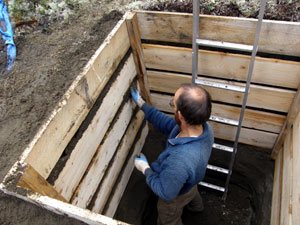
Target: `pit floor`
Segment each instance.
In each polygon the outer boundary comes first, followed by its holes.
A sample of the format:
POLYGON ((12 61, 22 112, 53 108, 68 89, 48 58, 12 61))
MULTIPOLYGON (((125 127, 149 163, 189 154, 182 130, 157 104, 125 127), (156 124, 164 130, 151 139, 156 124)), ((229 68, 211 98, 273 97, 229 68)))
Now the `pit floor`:
MULTIPOLYGON (((192 213, 185 209, 183 210, 182 220, 185 225, 216 225, 214 224, 231 225, 235 224, 242 225, 270 225, 270 219, 273 179, 274 161, 270 159, 270 151, 252 146, 240 144, 238 150, 229 187, 228 195, 225 202, 221 200, 222 194, 217 191, 198 186, 198 189, 203 199, 205 210, 201 213, 192 213)), ((145 181, 145 177, 138 170, 134 169, 126 189, 121 200, 115 216, 116 219, 132 224, 152 225, 156 224, 157 214, 156 204, 158 199, 148 187, 145 181)), ((147 156, 149 163, 153 162, 164 149, 166 141, 165 136, 156 131, 150 131, 142 151, 147 156)), ((230 159, 228 153, 218 153, 213 150, 210 161, 211 164, 226 167, 226 162, 230 159)), ((213 174, 207 171, 207 177, 215 179, 222 184, 223 177, 217 177, 213 174)), ((217 143, 233 146, 231 142, 216 140, 217 143)))

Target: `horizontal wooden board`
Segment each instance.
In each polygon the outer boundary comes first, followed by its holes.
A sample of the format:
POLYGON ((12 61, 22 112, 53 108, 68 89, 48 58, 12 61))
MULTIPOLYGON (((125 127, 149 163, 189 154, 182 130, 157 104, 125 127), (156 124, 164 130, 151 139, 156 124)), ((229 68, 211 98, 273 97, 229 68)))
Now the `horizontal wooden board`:
POLYGON ((83 175, 93 156, 103 138, 121 103, 122 103, 123 97, 136 75, 134 63, 132 54, 125 63, 116 80, 112 83, 109 90, 104 98, 100 107, 88 127, 83 134, 81 138, 77 143, 63 169, 55 182, 55 187, 62 196, 69 200, 71 196, 83 175))
POLYGON ((122 19, 116 26, 90 60, 82 72, 75 80, 65 94, 47 121, 43 125, 32 141, 24 152, 22 158, 34 168, 46 179, 51 172, 61 155, 67 145, 88 113, 92 105, 96 100, 113 73, 128 50, 130 46, 126 27, 126 23, 122 19))
MULTIPOLYGON (((247 102, 247 106, 264 109, 272 110, 282 112, 288 112, 296 92, 294 91, 287 90, 275 88, 265 87, 258 85, 252 85, 251 84, 247 102)), ((192 81, 191 76, 174 73, 162 72, 148 70, 148 74, 149 86, 150 90, 155 91, 164 92, 172 94, 179 88, 182 83, 191 83, 192 81)), ((207 87, 204 88, 211 94, 213 100, 215 101, 233 104, 237 104, 241 105, 243 100, 243 94, 241 93, 225 90, 207 87)), ((205 79, 205 80, 222 82, 220 80, 210 79, 205 79)), ((231 82, 228 84, 239 85, 240 87, 240 84, 236 82, 231 82)), ((223 83, 229 83, 224 81, 223 81, 223 83)))
MULTIPOLYGON (((270 149, 272 148, 276 139, 278 135, 276 134, 260 131, 246 128, 242 128, 241 131, 239 139, 239 143, 241 143, 255 146, 263 148, 270 149)), ((210 122, 212 125, 214 132, 215 138, 218 138, 226 140, 234 141, 237 127, 230 126, 223 124, 212 122, 210 122)))
MULTIPOLYGON (((142 11, 138 11, 137 16, 142 39, 170 42, 183 43, 192 44, 192 14, 182 13, 156 12, 142 11)), ((229 42, 244 44, 253 45, 257 21, 256 19, 251 19, 231 17, 212 16, 206 15, 200 15, 200 23, 199 34, 200 38, 204 39, 229 42)), ((298 46, 300 46, 300 22, 293 22, 264 20, 262 26, 259 42, 259 51, 263 52, 296 56, 300 56, 300 50, 298 46)))
MULTIPOLYGON (((275 141, 278 136, 277 134, 262 131, 245 128, 241 128, 241 131, 239 139, 239 143, 241 143, 255 146, 268 149, 271 149, 274 144, 275 141)), ((230 141, 234 141, 236 133, 237 127, 209 121, 213 129, 214 133, 214 137, 217 138, 230 141)), ((166 115, 172 116, 175 114, 168 114, 166 115)))
POLYGON ((100 145, 97 150, 93 159, 89 166, 89 168, 85 175, 82 179, 74 195, 74 199, 72 200, 72 204, 76 205, 82 208, 86 208, 94 194, 98 186, 102 179, 110 161, 113 156, 122 137, 131 119, 134 109, 132 105, 132 101, 129 99, 122 109, 121 113, 119 115, 117 120, 111 130, 107 133, 104 141, 100 145), (97 179, 94 178, 97 177, 97 179))
POLYGON ((135 144, 133 152, 128 162, 121 175, 122 176, 119 183, 118 183, 114 192, 109 202, 108 203, 107 208, 103 214, 109 217, 113 217, 116 211, 118 206, 126 187, 132 172, 134 168, 134 158, 138 155, 139 155, 142 149, 146 139, 148 132, 148 126, 146 125, 143 129, 141 135, 139 139, 135 144))
POLYGON ((141 111, 139 111, 136 116, 136 117, 129 126, 117 150, 117 153, 112 164, 102 182, 93 207, 92 211, 102 213, 103 209, 109 197, 113 187, 120 173, 125 161, 128 154, 131 148, 144 119, 144 113, 141 111))
MULTIPOLYGON (((270 132, 279 133, 284 122, 285 117, 281 115, 270 113, 254 110, 246 109, 243 122, 243 127, 251 128, 270 132)), ((234 120, 239 120, 240 112, 240 108, 238 107, 230 106, 216 103, 212 103, 212 115, 234 120)), ((151 94, 151 101, 155 107, 162 111, 167 112, 173 113, 174 111, 173 107, 169 103, 174 98, 170 95, 166 95, 154 93, 151 94)))
MULTIPOLYGON (((250 56, 202 50, 198 50, 198 74, 208 76, 242 81, 246 81, 247 79, 250 60, 250 56)), ((256 57, 251 82, 276 86, 283 87, 293 88, 297 89, 300 83, 300 62, 295 62, 275 59, 271 59, 256 57)), ((188 73, 192 73, 192 48, 175 47, 159 45, 143 44, 143 48, 145 59, 146 67, 163 70, 188 73)))

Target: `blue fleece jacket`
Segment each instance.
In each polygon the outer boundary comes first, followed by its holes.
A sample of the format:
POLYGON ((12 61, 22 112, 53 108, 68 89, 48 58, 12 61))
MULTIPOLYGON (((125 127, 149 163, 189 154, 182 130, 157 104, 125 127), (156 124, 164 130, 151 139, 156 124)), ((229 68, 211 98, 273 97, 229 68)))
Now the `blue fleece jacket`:
POLYGON ((146 118, 156 128, 161 132, 167 135, 168 139, 166 148, 160 155, 157 160, 151 164, 151 169, 146 169, 145 174, 147 183, 154 193, 164 200, 169 202, 179 195, 186 193, 196 184, 203 180, 210 155, 214 138, 211 126, 207 123, 203 123, 203 132, 201 136, 197 137, 190 137, 176 138, 180 131, 179 127, 176 123, 175 119, 166 115, 159 111, 154 107, 144 104, 141 109, 144 111, 146 118))

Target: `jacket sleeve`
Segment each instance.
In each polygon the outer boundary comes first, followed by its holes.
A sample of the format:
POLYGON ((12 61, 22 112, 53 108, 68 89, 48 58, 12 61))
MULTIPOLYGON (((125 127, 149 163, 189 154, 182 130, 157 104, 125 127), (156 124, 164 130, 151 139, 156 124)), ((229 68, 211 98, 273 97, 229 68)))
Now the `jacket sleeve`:
POLYGON ((162 170, 158 173, 149 169, 145 172, 146 177, 146 181, 148 185, 157 196, 166 201, 170 201, 177 197, 180 191, 188 179, 189 175, 186 169, 184 164, 179 160, 173 157, 174 156, 169 156, 163 163, 162 170))
POLYGON ((176 125, 176 122, 174 118, 172 117, 170 117, 161 112, 154 107, 146 104, 144 104, 141 109, 142 109, 145 114, 146 119, 158 130, 162 133, 166 135, 170 135, 169 134, 176 125))

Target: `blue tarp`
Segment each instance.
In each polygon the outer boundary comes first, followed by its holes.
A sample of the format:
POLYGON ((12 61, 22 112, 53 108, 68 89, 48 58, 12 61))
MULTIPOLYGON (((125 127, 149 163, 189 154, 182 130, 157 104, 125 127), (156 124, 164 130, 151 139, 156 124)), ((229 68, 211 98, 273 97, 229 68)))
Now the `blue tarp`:
POLYGON ((16 57, 16 48, 15 44, 13 40, 13 31, 12 26, 10 22, 9 17, 7 10, 7 6, 3 3, 3 0, 0 0, 0 32, 2 36, 2 38, 5 42, 5 44, 7 47, 7 70, 10 70, 14 61, 16 57))

